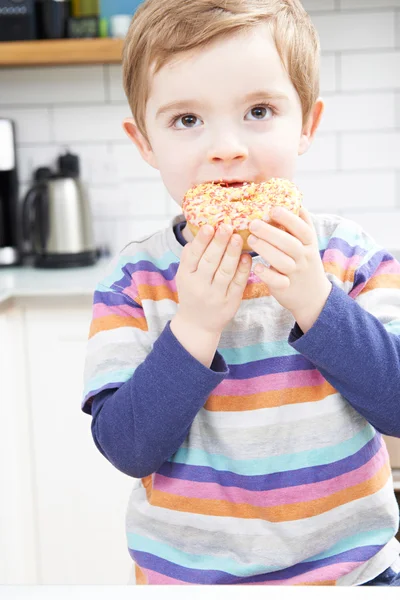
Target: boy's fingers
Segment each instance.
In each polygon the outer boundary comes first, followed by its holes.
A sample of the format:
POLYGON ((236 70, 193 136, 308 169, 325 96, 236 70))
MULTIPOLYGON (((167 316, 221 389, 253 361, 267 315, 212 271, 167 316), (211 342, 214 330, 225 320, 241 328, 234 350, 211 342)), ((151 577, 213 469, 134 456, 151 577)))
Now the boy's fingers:
POLYGON ((226 225, 218 226, 218 228, 212 241, 205 250, 198 266, 198 272, 204 277, 207 282, 211 283, 224 255, 232 233, 232 228, 226 225))
POLYGON ((234 297, 238 297, 242 298, 244 290, 248 281, 249 276, 251 271, 252 263, 251 257, 247 254, 243 254, 241 258, 235 275, 230 285, 228 290, 228 294, 234 297))
POLYGON ((234 234, 231 238, 229 243, 227 246, 224 254, 218 268, 215 273, 212 283, 212 285, 223 290, 225 293, 235 274, 238 267, 238 262, 240 258, 241 250, 243 245, 243 241, 239 234, 234 234))
POLYGON ((299 240, 304 245, 309 245, 313 243, 313 232, 307 220, 306 222, 304 209, 299 216, 283 208, 273 209, 271 215, 273 220, 279 224, 284 226, 288 233, 292 235, 299 240))
POLYGON ((205 251, 212 239, 214 234, 213 228, 208 225, 204 225, 199 231, 192 242, 191 242, 184 247, 181 261, 188 270, 192 273, 196 271, 200 261, 205 251))

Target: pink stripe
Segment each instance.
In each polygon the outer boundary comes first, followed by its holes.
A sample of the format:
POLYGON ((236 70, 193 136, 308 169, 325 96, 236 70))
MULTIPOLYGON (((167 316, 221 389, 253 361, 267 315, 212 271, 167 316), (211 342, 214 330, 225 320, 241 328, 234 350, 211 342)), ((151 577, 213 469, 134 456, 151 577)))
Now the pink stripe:
POLYGON ((349 294, 350 297, 354 299, 355 298, 361 293, 363 289, 368 283, 368 281, 365 281, 354 288, 349 294))
POLYGON ((95 303, 93 310, 93 318, 98 318, 110 316, 117 316, 139 318, 143 318, 143 309, 139 308, 133 308, 125 304, 117 306, 108 306, 103 303, 95 303))
MULTIPOLYGON (((339 563, 316 569, 310 572, 287 579, 279 580, 270 580, 265 582, 249 583, 245 583, 241 584, 254 586, 265 585, 272 585, 276 586, 281 585, 309 584, 314 583, 334 580, 335 581, 357 568, 361 563, 356 562, 348 563, 339 563)), ((149 585, 196 585, 190 583, 175 579, 145 568, 139 567, 147 577, 149 585)))
POLYGON ((373 275, 376 276, 384 274, 392 274, 396 275, 400 274, 400 264, 395 260, 389 260, 391 261, 387 261, 380 263, 379 267, 376 270, 373 275))
POLYGON ((323 258, 323 262, 335 263, 342 269, 346 271, 351 269, 352 270, 358 267, 361 259, 361 255, 354 255, 350 257, 346 257, 340 250, 336 249, 327 249, 324 253, 323 258))
POLYGON ((198 482, 169 478, 155 473, 153 489, 187 498, 230 502, 234 504, 247 504, 252 506, 265 507, 281 506, 299 502, 300 497, 302 503, 330 496, 339 491, 343 491, 372 477, 382 466, 387 460, 386 450, 383 446, 371 460, 361 467, 350 472, 328 480, 311 484, 307 484, 291 487, 257 492, 234 487, 223 487, 218 484, 198 482))
POLYGON ((237 396, 242 395, 247 396, 251 394, 261 393, 289 388, 297 388, 311 386, 317 386, 322 384, 326 381, 317 369, 304 371, 292 371, 255 377, 254 378, 238 380, 225 380, 220 383, 214 391, 212 395, 219 396, 224 396, 228 395, 237 396))
MULTIPOLYGON (((341 577, 348 574, 360 565, 362 563, 356 562, 348 563, 338 563, 317 569, 307 573, 287 579, 281 580, 270 580, 261 584, 262 585, 284 585, 307 584, 334 580, 335 582, 341 577)), ((250 583, 246 585, 261 585, 258 583, 250 583)))
MULTIPOLYGON (((138 294, 138 286, 142 285, 159 286, 167 286, 174 294, 177 290, 175 277, 172 281, 165 278, 160 272, 156 272, 141 270, 135 273, 135 279, 129 287, 124 288, 123 292, 132 298, 136 298, 138 294)), ((248 283, 253 284, 257 284, 261 283, 261 279, 252 272, 249 277, 248 283)))
POLYGON ((147 576, 148 583, 151 585, 192 585, 190 583, 175 579, 148 569, 140 567, 141 571, 147 576))
POLYGON ((350 294, 350 297, 355 298, 361 293, 362 289, 376 277, 380 275, 400 275, 400 265, 395 260, 391 260, 380 264, 376 271, 370 274, 368 282, 363 282, 354 288, 350 294))

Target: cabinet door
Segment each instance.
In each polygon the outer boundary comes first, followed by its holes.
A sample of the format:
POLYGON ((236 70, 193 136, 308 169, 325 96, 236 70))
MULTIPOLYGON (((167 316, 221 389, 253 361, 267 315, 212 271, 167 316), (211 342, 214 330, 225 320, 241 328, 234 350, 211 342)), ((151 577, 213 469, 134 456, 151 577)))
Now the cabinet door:
POLYGON ((91 312, 90 304, 81 307, 65 304, 61 307, 52 305, 26 308, 27 345, 33 422, 33 446, 37 501, 40 584, 127 584, 132 564, 126 545, 125 530, 125 514, 130 491, 137 481, 121 473, 102 456, 94 445, 90 429, 91 417, 83 413, 80 407, 83 388, 83 369, 91 312))
POLYGON ((33 491, 34 485, 32 474, 31 445, 31 418, 26 383, 23 326, 23 313, 11 304, 0 308, 0 492, 0 585, 36 585, 38 580, 33 491))

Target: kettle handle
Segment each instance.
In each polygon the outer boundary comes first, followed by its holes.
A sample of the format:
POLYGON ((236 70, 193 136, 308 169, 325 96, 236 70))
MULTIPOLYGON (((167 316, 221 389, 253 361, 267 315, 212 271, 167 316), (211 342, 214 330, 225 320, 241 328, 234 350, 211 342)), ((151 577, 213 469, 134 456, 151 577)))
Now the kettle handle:
POLYGON ((36 204, 36 199, 38 196, 40 185, 41 184, 37 184, 30 188, 23 199, 22 208, 22 233, 23 241, 30 242, 32 245, 32 231, 34 223, 36 213, 33 212, 35 208, 36 204))
POLYGON ((45 248, 48 235, 49 224, 48 211, 48 200, 46 191, 46 187, 43 182, 39 182, 29 189, 24 198, 22 208, 22 235, 24 241, 30 242, 32 250, 33 248, 33 237, 32 233, 37 219, 39 215, 39 229, 41 248, 43 251, 45 248), (39 212, 38 211, 38 201, 40 201, 39 212))

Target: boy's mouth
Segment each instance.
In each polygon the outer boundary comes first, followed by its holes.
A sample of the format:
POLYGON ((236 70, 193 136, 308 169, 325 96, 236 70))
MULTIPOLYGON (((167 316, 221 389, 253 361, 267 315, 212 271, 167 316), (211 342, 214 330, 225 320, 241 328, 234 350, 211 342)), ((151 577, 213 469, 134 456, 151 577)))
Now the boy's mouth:
POLYGON ((220 180, 215 182, 224 187, 241 187, 248 182, 242 181, 224 181, 220 180))

